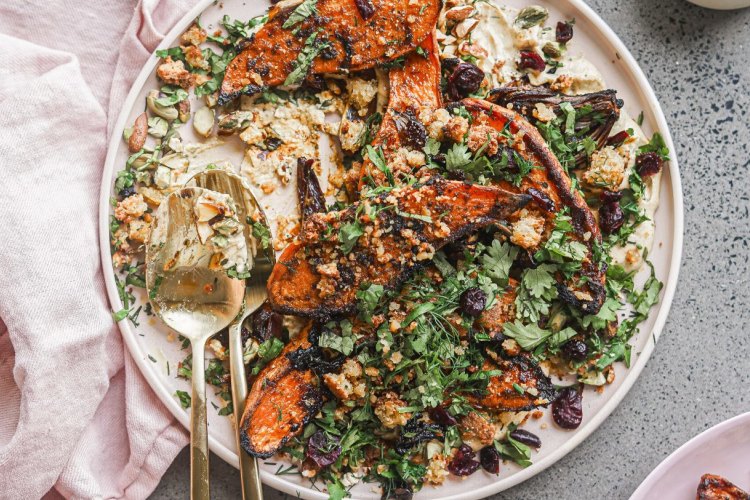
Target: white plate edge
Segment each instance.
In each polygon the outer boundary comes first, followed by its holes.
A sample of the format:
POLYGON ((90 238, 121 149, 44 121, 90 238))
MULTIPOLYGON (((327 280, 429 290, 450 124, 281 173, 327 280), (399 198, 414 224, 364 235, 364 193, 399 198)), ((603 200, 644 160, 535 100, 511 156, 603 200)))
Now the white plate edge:
MULTIPOLYGON (((577 431, 575 436, 548 456, 504 480, 467 493, 437 498, 444 500, 475 500, 506 490, 541 472, 565 456, 596 430, 628 393, 648 361, 660 336, 670 310, 678 281, 683 249, 684 215, 682 188, 676 153, 667 122, 654 91, 636 60, 621 40, 596 12, 581 0, 565 0, 581 12, 610 42, 635 76, 636 82, 652 112, 656 121, 654 128, 661 133, 671 153, 669 168, 674 208, 673 235, 673 254, 657 316, 650 338, 641 352, 635 365, 631 366, 623 383, 593 418, 577 431)), ((114 280, 114 274, 103 270, 113 268, 109 242, 109 225, 111 180, 118 143, 121 139, 119 132, 124 129, 130 111, 135 103, 141 88, 156 66, 158 59, 152 54, 133 84, 124 102, 110 138, 102 176, 99 213, 100 247, 104 278, 112 310, 120 310, 122 306, 114 280)), ((189 415, 159 381, 159 376, 136 341, 126 318, 117 324, 134 360, 156 394, 180 423, 187 429, 189 425, 189 415)), ((174 39, 192 23, 215 0, 202 0, 171 29, 155 50, 166 49, 174 39)), ((277 489, 293 495, 300 491, 296 486, 267 471, 260 470, 263 482, 277 489)), ((238 467, 237 455, 209 434, 209 448, 233 467, 238 467)), ((305 488, 305 497, 326 500, 328 495, 305 488)))

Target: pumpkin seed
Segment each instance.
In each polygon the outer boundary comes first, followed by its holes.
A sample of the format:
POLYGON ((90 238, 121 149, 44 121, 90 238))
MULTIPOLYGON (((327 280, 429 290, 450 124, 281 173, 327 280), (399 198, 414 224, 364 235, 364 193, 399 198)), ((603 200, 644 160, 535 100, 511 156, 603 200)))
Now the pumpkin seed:
POLYGON ((547 10, 543 7, 535 5, 531 5, 524 8, 520 11, 514 22, 523 29, 527 29, 541 24, 545 22, 549 15, 547 10))
POLYGON ((562 54, 558 44, 554 42, 548 42, 542 47, 542 52, 547 55, 554 58, 559 58, 562 54))
POLYGON ((163 138, 167 133, 169 125, 166 120, 158 116, 153 116, 148 119, 148 134, 154 137, 159 138, 163 138))
POLYGON ((162 118, 170 122, 176 120, 179 116, 178 110, 173 106, 162 106, 156 102, 159 98, 159 92, 156 90, 151 90, 147 96, 146 100, 147 102, 147 107, 153 114, 162 118))
POLYGON ((218 97, 218 93, 214 92, 215 93, 207 94, 204 97, 205 105, 211 108, 215 107, 217 105, 218 97))

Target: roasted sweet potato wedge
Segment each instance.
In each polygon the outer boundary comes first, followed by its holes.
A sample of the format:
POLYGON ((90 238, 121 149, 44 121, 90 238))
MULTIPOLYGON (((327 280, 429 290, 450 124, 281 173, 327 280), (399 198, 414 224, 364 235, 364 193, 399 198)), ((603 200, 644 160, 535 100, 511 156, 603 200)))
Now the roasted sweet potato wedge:
POLYGON ((477 407, 488 410, 501 411, 527 411, 550 404, 557 397, 557 391, 550 380, 532 360, 524 356, 519 356, 506 360, 502 360, 496 364, 486 359, 483 370, 502 370, 502 374, 491 377, 487 389, 487 393, 480 397, 470 397, 470 402, 477 407))
POLYGON ((587 246, 587 255, 582 264, 582 269, 572 282, 560 283, 558 289, 561 298, 586 314, 596 314, 600 309, 605 299, 605 270, 598 266, 593 254, 594 244, 601 241, 600 230, 592 213, 581 194, 572 187, 571 180, 534 126, 516 112, 484 101, 470 98, 462 101, 463 105, 474 118, 486 117, 484 123, 498 131, 508 130, 512 135, 523 134, 523 140, 514 142, 513 147, 518 154, 535 165, 543 167, 532 169, 523 179, 519 187, 502 180, 496 184, 509 191, 531 194, 545 215, 547 231, 554 227, 555 215, 565 207, 569 208, 574 230, 573 238, 587 246))
POLYGON ((427 0, 416 2, 409 0, 318 0, 313 13, 304 18, 296 13, 294 8, 273 7, 269 12, 269 21, 247 41, 244 48, 227 67, 219 97, 219 103, 223 105, 242 93, 254 94, 266 87, 301 82, 307 73, 321 74, 363 70, 394 60, 410 52, 430 34, 435 26, 441 6, 441 0, 427 0))
POLYGON ((472 185, 436 177, 422 185, 402 186, 375 197, 362 200, 342 211, 311 215, 304 224, 300 241, 289 245, 279 257, 268 282, 269 302, 276 311, 306 317, 326 318, 353 311, 360 285, 375 284, 394 289, 417 268, 429 262, 436 251, 444 245, 486 225, 503 222, 508 216, 528 203, 530 199, 528 195, 514 194, 499 188, 472 185))
POLYGON ((312 327, 310 322, 282 351, 278 357, 273 360, 263 369, 255 380, 249 393, 241 422, 241 445, 246 452, 256 457, 264 458, 273 455, 291 438, 302 432, 305 424, 319 411, 322 404, 322 396, 316 384, 316 376, 311 369, 298 370, 288 356, 294 352, 311 347, 308 336, 312 327))
POLYGON ((697 500, 746 500, 750 499, 750 495, 721 476, 710 474, 704 474, 701 478, 697 491, 697 500))
MULTIPOLYGON (((424 125, 418 120, 419 110, 425 107, 436 109, 442 106, 442 98, 440 90, 441 69, 435 36, 433 33, 420 44, 420 50, 413 52, 407 56, 403 67, 391 69, 389 73, 389 98, 387 108, 380 127, 372 143, 372 147, 383 147, 384 158, 388 161, 395 151, 405 145, 421 151, 424 146, 427 135, 424 125)), ((369 157, 365 157, 360 178, 360 190, 370 176, 377 186, 385 182, 385 174, 376 168, 369 157)))

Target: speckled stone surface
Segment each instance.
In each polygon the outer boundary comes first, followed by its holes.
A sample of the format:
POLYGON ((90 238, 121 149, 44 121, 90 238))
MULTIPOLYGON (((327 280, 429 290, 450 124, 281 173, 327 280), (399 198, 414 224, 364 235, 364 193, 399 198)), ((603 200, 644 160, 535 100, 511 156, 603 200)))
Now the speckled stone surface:
MULTIPOLYGON (((569 455, 531 480, 492 498, 496 500, 551 499, 627 499, 649 472, 676 448, 700 432, 728 418, 750 410, 750 177, 750 9, 729 12, 709 11, 680 0, 588 0, 590 4, 617 33, 635 56, 652 84, 667 116, 680 162, 685 202, 685 245, 680 279, 669 319, 656 350, 634 387, 604 424, 569 455)), ((170 468, 152 497, 161 500, 188 498, 189 456, 186 448, 170 468)), ((216 499, 240 498, 237 471, 212 455, 212 496, 216 499)), ((266 487, 266 500, 279 500, 285 496, 266 487)))

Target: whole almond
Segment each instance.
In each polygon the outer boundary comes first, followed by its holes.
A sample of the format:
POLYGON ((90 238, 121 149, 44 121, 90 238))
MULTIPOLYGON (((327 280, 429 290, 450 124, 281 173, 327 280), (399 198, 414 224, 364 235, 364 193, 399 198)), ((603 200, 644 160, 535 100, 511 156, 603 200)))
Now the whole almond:
POLYGON ((131 153, 137 152, 143 148, 146 140, 148 128, 148 120, 146 112, 144 112, 137 117, 134 123, 131 136, 128 141, 128 148, 131 153))

